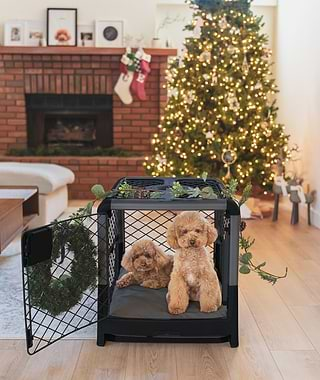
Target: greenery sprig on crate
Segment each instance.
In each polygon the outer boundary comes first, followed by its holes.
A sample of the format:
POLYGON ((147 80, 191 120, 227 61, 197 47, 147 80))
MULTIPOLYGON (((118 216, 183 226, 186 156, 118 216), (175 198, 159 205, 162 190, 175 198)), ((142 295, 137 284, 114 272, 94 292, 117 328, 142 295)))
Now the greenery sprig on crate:
MULTIPOLYGON (((253 261, 253 254, 251 251, 251 249, 255 243, 255 240, 250 238, 251 237, 245 238, 243 235, 243 231, 246 227, 245 222, 241 222, 240 242, 239 244, 241 253, 239 259, 240 263, 240 268, 239 270, 241 274, 249 274, 252 272, 256 273, 261 279, 270 283, 274 285, 278 282, 278 280, 286 278, 288 274, 288 268, 286 268, 285 273, 282 277, 268 272, 263 269, 268 263, 264 262, 256 266, 253 261)), ((252 188, 251 184, 247 185, 243 191, 243 192, 239 201, 236 197, 236 194, 238 190, 238 182, 236 179, 232 179, 226 186, 224 190, 224 194, 227 198, 231 198, 238 202, 240 207, 247 202, 251 194, 252 188)))
MULTIPOLYGON (((253 253, 250 251, 256 241, 249 238, 245 238, 243 235, 243 231, 247 225, 243 221, 241 224, 240 243, 239 244, 241 253, 239 258, 240 264, 240 268, 239 270, 241 274, 249 274, 252 272, 256 273, 261 279, 275 285, 278 280, 286 278, 288 274, 288 268, 286 268, 284 276, 278 276, 268 272, 263 269, 268 263, 264 262, 256 266, 253 261, 253 253)), ((192 198, 215 199, 218 197, 213 188, 209 186, 202 189, 197 188, 193 189, 189 189, 183 186, 179 182, 175 182, 172 187, 171 190, 172 195, 177 198, 192 198)), ((222 191, 225 198, 230 198, 236 201, 240 207, 246 203, 250 196, 252 191, 252 185, 248 184, 244 189, 239 200, 236 196, 238 189, 238 181, 232 178, 222 191)), ((207 173, 202 173, 202 178, 206 183, 207 177, 207 173)))
MULTIPOLYGON (((92 187, 92 192, 96 199, 88 203, 86 207, 78 211, 77 216, 82 216, 92 214, 92 209, 95 203, 104 199, 115 197, 125 199, 154 199, 161 198, 162 192, 146 190, 134 187, 125 181, 116 190, 106 191, 102 185, 97 184, 92 187)), ((240 249, 240 273, 245 274, 256 273, 262 279, 274 285, 281 279, 286 278, 288 274, 288 268, 286 268, 284 276, 279 276, 268 272, 263 269, 266 265, 266 261, 256 266, 253 261, 253 253, 250 251, 256 241, 243 236, 243 231, 247 225, 243 221, 241 224, 240 249)), ((213 199, 217 199, 219 195, 215 192, 214 188, 209 185, 201 189, 199 187, 193 188, 184 187, 177 180, 170 189, 173 198, 188 198, 213 199)), ((239 200, 236 196, 238 189, 238 181, 232 178, 229 183, 222 190, 224 198, 231 198, 238 203, 240 207, 247 202, 251 194, 252 189, 252 185, 248 184, 244 189, 239 200)), ((208 174, 204 172, 201 177, 206 183, 208 174)))

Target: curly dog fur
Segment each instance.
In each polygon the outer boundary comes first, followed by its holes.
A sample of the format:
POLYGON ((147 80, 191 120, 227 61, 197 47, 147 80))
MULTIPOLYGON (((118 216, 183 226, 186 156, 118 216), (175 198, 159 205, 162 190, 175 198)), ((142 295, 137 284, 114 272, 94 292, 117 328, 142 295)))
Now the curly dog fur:
POLYGON ((183 212, 174 219, 173 223, 169 228, 167 232, 167 240, 170 247, 176 250, 173 269, 169 283, 167 299, 169 312, 172 314, 183 314, 187 309, 189 304, 189 300, 200 302, 200 310, 207 313, 215 311, 221 306, 222 300, 220 285, 217 274, 214 267, 213 259, 205 247, 212 245, 217 238, 218 234, 214 226, 207 221, 199 212, 183 212))
POLYGON ((167 287, 170 279, 170 275, 173 265, 173 257, 165 254, 160 247, 156 245, 150 240, 145 239, 134 243, 130 250, 124 255, 121 264, 124 269, 128 272, 119 279, 116 284, 118 288, 123 288, 132 285, 140 285, 147 288, 158 289, 167 287))

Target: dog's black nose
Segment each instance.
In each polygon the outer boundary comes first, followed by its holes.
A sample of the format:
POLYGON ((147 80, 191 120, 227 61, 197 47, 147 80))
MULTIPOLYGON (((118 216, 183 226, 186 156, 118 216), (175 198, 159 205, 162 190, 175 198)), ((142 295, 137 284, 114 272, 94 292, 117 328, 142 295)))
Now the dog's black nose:
POLYGON ((194 240, 190 240, 190 245, 193 246, 195 245, 196 241, 194 240))

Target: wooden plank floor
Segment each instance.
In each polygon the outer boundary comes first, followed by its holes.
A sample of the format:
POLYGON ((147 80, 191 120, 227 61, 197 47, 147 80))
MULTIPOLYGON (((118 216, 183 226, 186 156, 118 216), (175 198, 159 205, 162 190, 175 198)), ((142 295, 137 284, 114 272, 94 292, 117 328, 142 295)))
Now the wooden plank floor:
POLYGON ((141 380, 148 379, 159 380, 254 379, 276 379, 305 380, 320 379, 320 230, 308 228, 303 221, 299 226, 289 226, 289 213, 283 213, 279 222, 274 225, 270 220, 260 221, 249 221, 246 233, 257 239, 255 254, 257 261, 268 260, 268 269, 281 273, 285 267, 289 266, 289 277, 274 287, 263 282, 254 275, 240 277, 240 324, 241 346, 237 349, 231 349, 228 344, 216 345, 141 344, 109 343, 103 348, 97 347, 94 341, 81 341, 71 340, 58 343, 33 357, 29 357, 25 352, 24 341, 0 341, 0 380, 7 380, 72 380, 100 380, 105 379, 120 380, 141 380))

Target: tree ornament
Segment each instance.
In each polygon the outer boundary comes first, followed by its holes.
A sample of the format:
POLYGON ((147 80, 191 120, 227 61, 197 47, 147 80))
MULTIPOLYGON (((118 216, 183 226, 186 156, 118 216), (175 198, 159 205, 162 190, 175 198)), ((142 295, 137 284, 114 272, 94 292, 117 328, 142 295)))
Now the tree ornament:
POLYGON ((263 121, 262 123, 261 121, 261 126, 263 129, 267 129, 269 127, 269 123, 267 121, 263 121))
POLYGON ((193 90, 192 90, 188 91, 188 92, 185 97, 185 101, 190 105, 192 104, 195 99, 195 95, 193 90))
POLYGON ((179 92, 178 88, 169 88, 168 91, 168 96, 169 98, 172 97, 178 98, 179 94, 179 92))
POLYGON ((221 30, 224 30, 228 28, 229 26, 228 22, 225 15, 219 20, 218 24, 221 30))
POLYGON ((263 53, 262 58, 265 60, 267 60, 271 58, 272 56, 272 50, 267 47, 264 47, 263 49, 263 53))
POLYGON ((201 62, 205 62, 210 63, 211 61, 211 52, 207 50, 206 50, 202 52, 199 57, 199 61, 201 62))
POLYGON ((211 82, 213 86, 216 86, 218 83, 218 78, 216 70, 214 70, 212 74, 212 78, 211 82))
POLYGON ((203 21, 202 17, 198 16, 196 19, 196 23, 193 32, 193 36, 194 38, 198 39, 202 36, 201 35, 202 28, 204 24, 204 19, 203 21))
POLYGON ((246 75, 248 75, 249 71, 249 66, 247 58, 247 57, 245 54, 242 66, 242 72, 246 75))
POLYGON ((208 81, 210 79, 210 75, 208 74, 204 74, 203 77, 205 80, 206 81, 208 81))
POLYGON ((167 163, 167 159, 163 157, 162 157, 159 155, 157 155, 156 158, 160 165, 163 166, 161 165, 166 165, 167 163))
POLYGON ((237 49, 235 46, 231 45, 229 45, 227 49, 227 50, 230 55, 234 55, 236 53, 237 49))
POLYGON ((230 34, 233 35, 239 35, 241 33, 239 28, 234 26, 230 29, 230 34))
POLYGON ((176 127, 175 132, 175 136, 179 138, 182 138, 184 135, 183 131, 178 127, 176 127))
POLYGON ((212 140, 214 137, 214 135, 212 131, 208 131, 204 133, 207 140, 212 140))
POLYGON ((168 72, 166 76, 166 78, 167 82, 172 84, 174 82, 174 78, 172 72, 168 72))
POLYGON ((232 111, 237 112, 240 108, 240 104, 237 97, 236 97, 235 93, 230 93, 227 100, 229 104, 229 107, 232 111))
POLYGON ((256 89, 254 90, 259 90, 263 88, 262 84, 260 81, 258 82, 257 83, 254 88, 256 89))
POLYGON ((183 67, 184 63, 184 59, 186 58, 188 51, 186 47, 187 46, 183 46, 183 48, 181 50, 178 60, 178 64, 179 68, 183 67))
POLYGON ((225 165, 227 168, 226 180, 231 178, 231 166, 236 162, 237 158, 237 153, 233 150, 231 149, 231 145, 229 145, 228 149, 223 152, 221 157, 222 161, 225 165))

